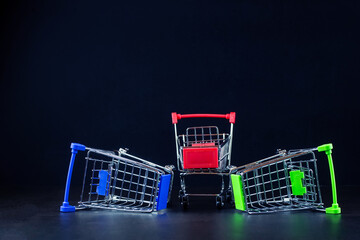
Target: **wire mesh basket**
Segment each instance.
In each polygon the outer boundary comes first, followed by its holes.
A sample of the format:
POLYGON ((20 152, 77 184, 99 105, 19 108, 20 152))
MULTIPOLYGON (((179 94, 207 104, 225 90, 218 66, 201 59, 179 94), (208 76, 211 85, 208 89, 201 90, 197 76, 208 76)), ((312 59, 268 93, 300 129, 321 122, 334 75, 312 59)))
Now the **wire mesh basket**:
POLYGON ((79 144, 71 144, 72 153, 65 193, 65 199, 63 204, 59 210, 63 212, 69 212, 81 209, 95 208, 108 209, 137 212, 147 212, 158 211, 167 207, 167 202, 169 201, 172 186, 173 176, 172 166, 163 167, 132 155, 128 154, 126 149, 121 149, 118 151, 108 151, 90 148, 84 146, 79 144), (68 199, 73 163, 78 150, 86 151, 85 166, 82 188, 79 204, 76 208, 68 204, 68 199))
POLYGON ((177 136, 177 143, 179 151, 179 169, 185 171, 199 169, 216 169, 217 171, 226 170, 226 168, 230 163, 230 151, 231 135, 228 133, 219 133, 218 127, 214 126, 201 126, 199 127, 190 127, 186 129, 186 133, 177 136))
MULTIPOLYGON (((279 212, 279 211, 302 210, 308 209, 319 210, 325 210, 321 195, 317 167, 317 161, 314 151, 323 151, 327 148, 329 159, 330 168, 333 168, 331 153, 332 145, 328 144, 317 148, 282 151, 275 155, 231 170, 231 180, 236 209, 248 212, 249 214, 279 212)), ((334 202, 333 207, 326 209, 327 212, 335 211, 341 211, 337 204, 334 171, 331 172, 334 202)))

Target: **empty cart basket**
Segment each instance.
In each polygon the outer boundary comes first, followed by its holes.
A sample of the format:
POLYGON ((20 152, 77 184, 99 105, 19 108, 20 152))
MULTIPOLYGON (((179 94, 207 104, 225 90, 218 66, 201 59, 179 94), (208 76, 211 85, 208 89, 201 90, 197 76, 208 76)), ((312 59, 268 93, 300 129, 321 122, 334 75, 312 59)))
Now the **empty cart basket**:
POLYGON ((249 214, 279 212, 279 211, 300 210, 310 209, 317 210, 324 210, 319 184, 317 166, 317 160, 315 154, 316 151, 323 151, 327 154, 330 168, 333 194, 333 203, 332 207, 326 208, 326 213, 337 214, 341 212, 337 202, 335 179, 331 154, 332 148, 332 144, 326 144, 316 148, 285 151, 279 151, 278 154, 246 165, 232 169, 231 179, 234 199, 236 209, 248 212, 249 214))
POLYGON ((134 212, 148 212, 157 211, 166 208, 171 191, 173 176, 172 166, 163 167, 131 155, 124 148, 117 151, 108 151, 90 148, 80 144, 71 143, 72 154, 68 174, 63 205, 59 208, 61 212, 72 212, 79 209, 97 208, 118 210, 134 212), (79 151, 86 151, 86 155, 84 163, 84 174, 82 188, 79 203, 77 207, 69 205, 68 198, 72 172, 76 155, 79 151))
POLYGON ((228 176, 231 162, 231 153, 233 134, 233 125, 235 122, 235 113, 233 112, 226 114, 178 114, 174 112, 172 114, 172 122, 174 126, 177 158, 177 166, 180 173, 180 179, 181 189, 179 193, 179 197, 181 204, 184 208, 187 208, 189 201, 189 196, 216 196, 216 205, 220 208, 223 206, 226 195, 229 195, 230 186, 225 193, 224 188, 224 175, 228 176), (190 193, 186 192, 185 176, 190 175, 197 175, 200 174, 213 174, 221 176, 221 189, 220 193, 202 194, 190 193), (228 119, 230 126, 230 131, 226 133, 220 133, 217 126, 210 126, 188 127, 186 130, 185 134, 178 135, 177 130, 177 126, 178 120, 186 118, 221 118, 228 119))

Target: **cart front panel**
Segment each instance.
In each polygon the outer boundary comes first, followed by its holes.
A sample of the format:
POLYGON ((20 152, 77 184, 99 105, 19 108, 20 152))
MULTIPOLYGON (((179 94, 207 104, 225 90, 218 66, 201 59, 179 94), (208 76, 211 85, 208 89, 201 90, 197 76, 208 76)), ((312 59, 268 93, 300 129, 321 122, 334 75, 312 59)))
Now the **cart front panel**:
POLYGON ((184 169, 205 168, 218 168, 218 148, 216 147, 184 147, 183 150, 183 157, 184 169))

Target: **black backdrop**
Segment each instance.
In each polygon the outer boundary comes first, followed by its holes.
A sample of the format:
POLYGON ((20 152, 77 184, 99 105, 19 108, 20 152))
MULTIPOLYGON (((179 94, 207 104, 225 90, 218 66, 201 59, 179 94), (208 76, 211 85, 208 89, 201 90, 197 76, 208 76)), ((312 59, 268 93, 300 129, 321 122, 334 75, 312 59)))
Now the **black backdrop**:
MULTIPOLYGON (((272 155, 278 147, 286 149, 312 147, 329 142, 334 144, 334 157, 337 180, 340 185, 359 184, 358 175, 359 160, 358 149, 360 99, 359 94, 359 4, 355 1, 162 1, 123 2, 85 1, 1 1, 1 76, 1 132, 2 144, 0 184, 4 187, 46 185, 64 187, 70 153, 70 142, 79 142, 91 147, 113 149, 121 146, 130 148, 132 153, 160 164, 175 164, 175 148, 170 113, 224 113, 235 111, 237 115, 234 140, 233 163, 238 165, 272 155)), ((329 184, 327 163, 324 157, 320 164, 321 184, 329 184)), ((220 126, 226 128, 226 121, 220 121, 220 126)), ((191 124, 185 120, 179 124, 191 124)))

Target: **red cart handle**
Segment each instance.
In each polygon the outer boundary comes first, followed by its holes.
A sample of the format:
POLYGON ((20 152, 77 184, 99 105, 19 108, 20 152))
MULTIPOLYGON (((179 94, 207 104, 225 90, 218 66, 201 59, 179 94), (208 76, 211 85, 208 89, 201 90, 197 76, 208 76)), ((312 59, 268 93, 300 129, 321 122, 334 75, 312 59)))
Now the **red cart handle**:
POLYGON ((222 118, 229 119, 230 124, 231 123, 235 123, 235 112, 231 112, 228 114, 178 114, 175 112, 173 112, 172 115, 172 122, 173 124, 177 124, 178 122, 178 120, 185 118, 222 118))

